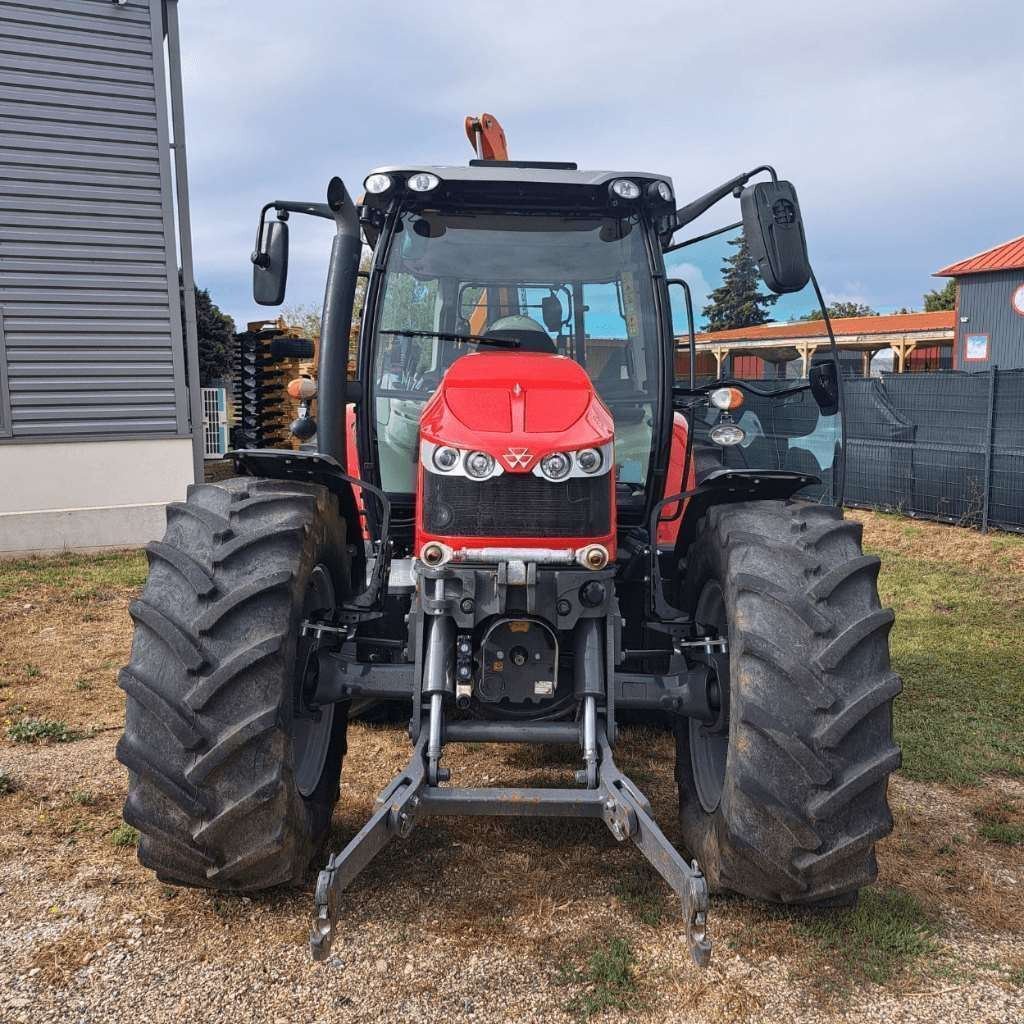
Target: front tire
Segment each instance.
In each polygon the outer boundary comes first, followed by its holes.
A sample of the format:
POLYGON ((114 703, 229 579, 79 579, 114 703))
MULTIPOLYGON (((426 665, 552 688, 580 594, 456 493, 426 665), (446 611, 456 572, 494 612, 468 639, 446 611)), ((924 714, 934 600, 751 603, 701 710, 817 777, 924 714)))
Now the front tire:
POLYGON ((680 817, 685 845, 699 861, 713 890, 728 890, 769 901, 801 903, 842 902, 877 877, 874 844, 892 830, 886 795, 888 777, 900 764, 900 752, 893 742, 891 705, 902 684, 890 669, 888 639, 894 613, 880 607, 876 584, 879 560, 861 553, 861 524, 844 521, 839 510, 792 501, 747 503, 711 508, 688 556, 679 607, 693 609, 701 633, 727 637, 730 652, 719 678, 729 715, 719 733, 684 718, 676 729, 680 817))
POLYGON ((127 695, 126 724, 116 755, 130 771, 124 820, 139 830, 138 859, 166 882, 232 891, 250 891, 301 880, 326 834, 338 794, 346 724, 344 708, 323 708, 319 720, 304 716, 298 694, 309 644, 300 637, 302 619, 329 609, 349 591, 349 566, 344 527, 334 497, 322 486, 250 477, 191 487, 186 502, 169 504, 165 539, 147 546, 151 572, 141 596, 130 608, 135 627, 130 661, 118 678, 127 695))

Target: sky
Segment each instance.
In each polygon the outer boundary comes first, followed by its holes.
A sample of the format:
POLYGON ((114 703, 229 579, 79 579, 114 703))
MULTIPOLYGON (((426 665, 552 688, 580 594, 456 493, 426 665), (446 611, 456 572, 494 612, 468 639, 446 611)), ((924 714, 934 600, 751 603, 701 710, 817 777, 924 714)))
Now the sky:
MULTIPOLYGON (((731 2, 568 0, 441 0, 360 5, 325 0, 180 0, 187 147, 196 280, 239 325, 274 313, 252 303, 250 258, 260 206, 272 198, 323 200, 328 179, 338 173, 357 195, 370 168, 389 163, 463 163, 472 156, 462 125, 466 113, 493 112, 505 127, 512 158, 574 160, 582 167, 653 171, 672 177, 680 203, 759 163, 771 163, 798 188, 814 270, 828 299, 864 302, 881 311, 921 305, 922 292, 943 284, 930 276, 937 268, 1024 233, 1024 136, 1019 127, 1024 88, 1024 4, 1019 0, 735 0, 731 2)), ((332 228, 326 222, 294 217, 287 305, 321 305, 332 228)), ((692 226, 705 230, 739 218, 729 202, 692 226)))

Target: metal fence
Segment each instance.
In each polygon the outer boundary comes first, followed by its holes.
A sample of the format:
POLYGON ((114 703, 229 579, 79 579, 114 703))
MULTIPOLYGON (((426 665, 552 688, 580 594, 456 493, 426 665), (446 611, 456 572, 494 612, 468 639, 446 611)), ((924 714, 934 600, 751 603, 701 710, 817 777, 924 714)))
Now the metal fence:
MULTIPOLYGON (((845 504, 986 529, 990 526, 1024 533, 1024 369, 972 371, 941 370, 866 377, 852 375, 852 367, 844 366, 845 428, 845 504)), ((823 477, 824 485, 800 492, 812 500, 830 501, 831 476, 812 467, 791 464, 793 454, 814 426, 805 404, 788 403, 768 414, 776 400, 749 396, 745 405, 773 422, 778 446, 775 467, 811 471, 823 477)), ((794 385, 797 379, 760 379, 756 383, 768 392, 794 385)))
POLYGON ((844 380, 846 407, 846 503, 988 529, 989 525, 1024 532, 1024 370, 992 370, 979 372, 945 371, 884 375, 880 378, 844 380))

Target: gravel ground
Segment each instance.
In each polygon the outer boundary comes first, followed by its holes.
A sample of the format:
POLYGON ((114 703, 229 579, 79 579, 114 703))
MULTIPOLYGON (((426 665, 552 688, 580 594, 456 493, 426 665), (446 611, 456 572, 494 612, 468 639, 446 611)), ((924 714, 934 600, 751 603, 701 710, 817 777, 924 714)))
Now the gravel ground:
MULTIPOLYGON (((127 778, 113 757, 124 706, 113 677, 128 653, 129 625, 125 607, 133 586, 116 582, 76 589, 44 582, 0 598, 0 773, 14 788, 0 797, 0 1022, 147 1020, 295 1022, 576 1021, 607 995, 588 960, 613 939, 632 952, 626 978, 594 1019, 663 1022, 1023 1022, 1024 1014, 1024 859, 1021 849, 982 841, 974 810, 994 793, 1024 799, 1022 784, 993 778, 986 787, 957 789, 894 778, 891 795, 898 831, 880 847, 879 893, 907 893, 922 910, 923 946, 913 955, 890 956, 880 982, 843 945, 860 941, 840 911, 829 914, 838 931, 827 942, 820 915, 791 914, 738 899, 714 898, 709 928, 716 947, 709 970, 693 968, 682 942, 678 905, 632 846, 619 846, 599 822, 433 820, 385 851, 347 893, 338 940, 327 964, 312 964, 304 947, 312 906, 312 873, 304 890, 275 891, 246 900, 167 888, 140 867, 118 824, 127 778), (13 743, 6 728, 22 714, 59 718, 85 737, 66 743, 13 743)), ((398 728, 355 725, 331 842, 336 850, 361 826, 377 792, 406 759, 408 743, 398 728)), ((471 745, 451 752, 455 784, 566 781, 573 760, 559 751, 471 745)), ((671 737, 659 731, 628 729, 617 759, 650 795, 658 818, 675 838, 671 737)), ((888 957, 895 942, 884 914, 872 924, 865 955, 888 957)))

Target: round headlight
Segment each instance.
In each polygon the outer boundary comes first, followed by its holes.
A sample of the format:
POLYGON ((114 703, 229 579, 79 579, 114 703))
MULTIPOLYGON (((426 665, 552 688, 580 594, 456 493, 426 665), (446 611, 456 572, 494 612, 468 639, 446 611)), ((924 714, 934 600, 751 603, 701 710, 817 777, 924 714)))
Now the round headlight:
POLYGON ((576 455, 577 464, 582 471, 588 474, 592 474, 596 473, 601 469, 602 463, 602 455, 597 449, 591 448, 580 450, 576 455))
POLYGON ((617 179, 611 183, 611 191, 617 196, 623 199, 634 200, 640 196, 640 188, 634 181, 627 179, 617 179))
POLYGON ((667 203, 672 201, 673 197, 672 189, 667 182, 659 180, 653 183, 650 189, 649 194, 667 203))
POLYGON ((743 402, 743 393, 737 388, 720 388, 711 392, 709 396, 710 401, 713 406, 721 410, 729 410, 738 408, 743 402))
POLYGON ((481 451, 474 451, 467 456, 465 462, 465 468, 468 475, 473 478, 478 479, 482 479, 490 476, 495 467, 495 459, 490 455, 481 451))
POLYGON ((407 182, 408 187, 412 190, 418 192, 427 192, 432 190, 438 186, 440 182, 439 178, 435 175, 427 172, 419 172, 410 176, 407 182))
POLYGON ((721 446, 733 446, 739 444, 745 440, 746 434, 744 430, 736 424, 731 422, 718 424, 709 431, 709 436, 711 441, 721 446))
POLYGON ((459 461, 459 453, 457 449, 447 446, 443 446, 435 449, 433 456, 433 462, 435 467, 442 472, 449 472, 457 466, 459 461))
POLYGON ((568 454, 560 452, 555 452, 544 457, 540 463, 541 473, 550 480, 560 480, 567 476, 571 470, 572 463, 568 454))
POLYGON ((380 173, 375 173, 368 176, 364 182, 364 187, 366 191, 372 194, 381 194, 388 191, 392 186, 393 182, 389 175, 380 173))

